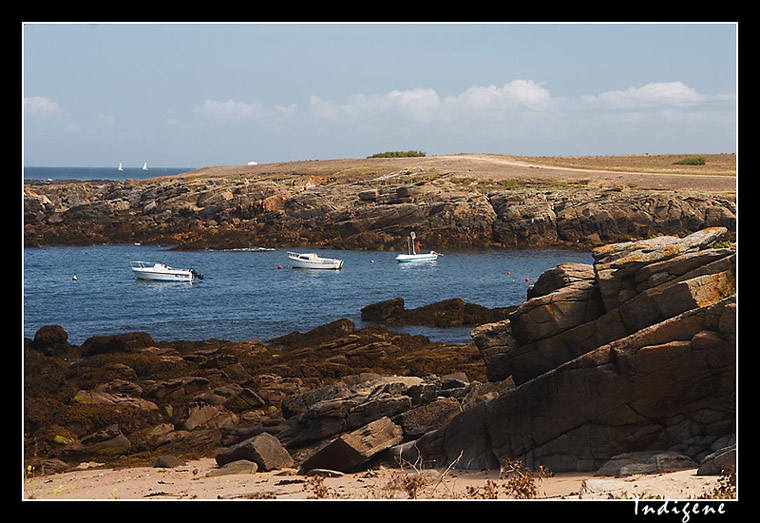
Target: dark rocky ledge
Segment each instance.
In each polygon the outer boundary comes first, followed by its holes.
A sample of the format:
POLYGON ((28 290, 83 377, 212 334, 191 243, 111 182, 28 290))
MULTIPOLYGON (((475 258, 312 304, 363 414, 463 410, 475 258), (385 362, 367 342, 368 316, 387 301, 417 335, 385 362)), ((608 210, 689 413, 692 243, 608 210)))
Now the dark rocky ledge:
MULTIPOLYGON (((502 181, 462 178, 459 172, 402 169, 388 174, 389 165, 377 164, 366 168, 361 177, 338 170, 315 175, 296 165, 275 171, 218 168, 215 175, 202 170, 178 177, 118 182, 26 183, 24 187, 24 242, 26 246, 135 243, 170 245, 185 249, 318 246, 349 249, 405 250, 408 233, 413 229, 426 248, 575 248, 587 250, 603 244, 650 237, 661 234, 683 236, 707 227, 726 227, 728 241, 734 238, 737 217, 735 193, 699 192, 679 190, 645 190, 635 186, 601 186, 583 182, 541 182, 525 178, 514 186, 502 181)), ((502 179, 513 174, 499 173, 502 179)))

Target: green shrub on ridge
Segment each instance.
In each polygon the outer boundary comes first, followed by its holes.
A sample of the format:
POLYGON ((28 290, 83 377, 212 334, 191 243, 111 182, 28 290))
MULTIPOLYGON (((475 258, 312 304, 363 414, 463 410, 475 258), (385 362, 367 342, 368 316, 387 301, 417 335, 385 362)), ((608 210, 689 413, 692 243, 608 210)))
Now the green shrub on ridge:
POLYGON ((389 158, 412 157, 422 157, 426 156, 426 153, 422 151, 411 150, 407 151, 389 151, 372 155, 366 158, 389 158))

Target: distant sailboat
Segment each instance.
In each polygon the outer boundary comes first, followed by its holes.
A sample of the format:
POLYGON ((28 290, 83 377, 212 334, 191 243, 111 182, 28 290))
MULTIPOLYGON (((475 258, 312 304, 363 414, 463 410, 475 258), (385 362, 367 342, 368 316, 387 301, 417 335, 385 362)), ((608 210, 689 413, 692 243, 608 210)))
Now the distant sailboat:
POLYGON ((122 164, 122 162, 120 162, 118 168, 119 171, 123 171, 124 170, 122 164))
POLYGON ((147 171, 148 170, 147 163, 146 161, 141 169, 147 171))

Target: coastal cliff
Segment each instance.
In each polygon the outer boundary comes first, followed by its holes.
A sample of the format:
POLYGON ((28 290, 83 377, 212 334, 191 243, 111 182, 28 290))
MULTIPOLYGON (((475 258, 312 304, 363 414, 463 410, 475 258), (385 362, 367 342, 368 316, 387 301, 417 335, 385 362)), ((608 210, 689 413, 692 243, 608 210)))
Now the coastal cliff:
POLYGON ((200 169, 180 176, 142 180, 74 182, 27 182, 24 187, 24 246, 136 243, 171 245, 186 249, 317 246, 366 250, 403 250, 410 230, 414 229, 424 248, 578 248, 588 250, 599 245, 662 234, 682 236, 707 227, 725 227, 732 239, 736 229, 735 178, 730 176, 644 175, 605 172, 534 169, 515 163, 495 164, 465 155, 444 161, 439 158, 377 161, 296 162, 285 164, 200 169))

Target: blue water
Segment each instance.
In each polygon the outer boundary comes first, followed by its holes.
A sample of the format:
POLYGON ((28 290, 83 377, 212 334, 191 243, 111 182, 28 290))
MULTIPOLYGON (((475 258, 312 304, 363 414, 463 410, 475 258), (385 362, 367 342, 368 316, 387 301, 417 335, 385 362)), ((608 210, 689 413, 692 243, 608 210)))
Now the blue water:
POLYGON ((129 167, 125 166, 123 171, 118 171, 117 166, 107 167, 30 167, 24 166, 24 180, 106 180, 123 181, 127 179, 140 179, 164 176, 171 176, 194 170, 189 167, 154 167, 148 166, 148 171, 142 170, 142 166, 129 167))
MULTIPOLYGON (((548 269, 565 262, 592 263, 591 254, 557 250, 499 250, 446 252, 438 261, 413 264, 397 264, 394 252, 319 250, 320 255, 345 259, 342 271, 319 271, 290 268, 286 249, 261 252, 239 251, 175 251, 155 246, 113 245, 88 247, 48 247, 23 249, 23 336, 31 338, 42 325, 59 324, 68 332, 70 343, 80 344, 90 336, 146 331, 157 341, 220 339, 238 341, 257 338, 266 340, 295 331, 303 332, 345 316, 363 328, 359 309, 371 303, 402 296, 408 309, 455 297, 487 307, 515 306, 525 300, 527 287, 548 269), (193 268, 206 277, 195 284, 149 282, 135 279, 130 268, 131 260, 159 261, 177 268, 193 268)), ((470 344, 469 328, 437 329, 407 327, 395 329, 427 336, 436 341, 470 344)))

